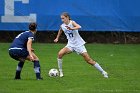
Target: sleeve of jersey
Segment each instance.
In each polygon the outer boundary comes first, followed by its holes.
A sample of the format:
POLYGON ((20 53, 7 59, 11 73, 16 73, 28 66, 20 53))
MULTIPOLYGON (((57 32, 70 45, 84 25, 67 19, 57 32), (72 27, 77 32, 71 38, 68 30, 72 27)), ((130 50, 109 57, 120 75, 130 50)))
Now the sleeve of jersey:
POLYGON ((32 39, 34 42, 34 35, 33 34, 29 34, 28 39, 32 39))

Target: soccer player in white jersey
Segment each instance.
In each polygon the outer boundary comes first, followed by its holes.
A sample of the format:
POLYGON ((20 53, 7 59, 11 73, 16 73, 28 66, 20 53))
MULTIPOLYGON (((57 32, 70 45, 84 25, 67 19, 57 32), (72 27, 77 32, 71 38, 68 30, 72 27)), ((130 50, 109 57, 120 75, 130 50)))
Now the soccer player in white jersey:
POLYGON ((57 60, 58 62, 58 66, 60 74, 60 78, 61 77, 65 76, 63 75, 62 66, 62 60, 63 56, 67 54, 73 52, 77 52, 75 53, 82 55, 80 56, 84 56, 83 57, 87 63, 93 66, 99 70, 105 78, 108 78, 108 75, 106 71, 102 69, 102 67, 96 62, 92 59, 90 58, 89 54, 88 54, 86 49, 84 45, 85 43, 85 42, 81 37, 78 32, 78 28, 79 29, 82 27, 74 21, 70 19, 70 17, 69 13, 65 12, 64 11, 61 15, 61 19, 63 23, 62 25, 61 25, 56 38, 54 41, 54 42, 58 42, 59 38, 62 33, 63 32, 64 32, 68 40, 68 42, 66 46, 59 51, 57 60))

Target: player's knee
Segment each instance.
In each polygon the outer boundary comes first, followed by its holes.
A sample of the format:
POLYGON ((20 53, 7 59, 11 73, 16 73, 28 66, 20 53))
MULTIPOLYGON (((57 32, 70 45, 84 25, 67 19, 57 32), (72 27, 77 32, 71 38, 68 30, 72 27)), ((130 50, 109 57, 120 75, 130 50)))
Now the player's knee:
POLYGON ((36 58, 33 60, 38 61, 39 61, 39 58, 36 58))
POLYGON ((60 58, 60 60, 63 56, 63 53, 59 52, 58 54, 58 58, 60 58))
POLYGON ((34 61, 39 61, 39 58, 35 55, 33 55, 34 61))

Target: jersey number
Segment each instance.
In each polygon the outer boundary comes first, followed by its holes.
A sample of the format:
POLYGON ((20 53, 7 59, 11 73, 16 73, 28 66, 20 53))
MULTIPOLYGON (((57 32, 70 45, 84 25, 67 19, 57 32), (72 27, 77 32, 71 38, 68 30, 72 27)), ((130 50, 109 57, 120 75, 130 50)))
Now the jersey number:
POLYGON ((73 33, 68 33, 68 34, 70 38, 73 37, 73 33))

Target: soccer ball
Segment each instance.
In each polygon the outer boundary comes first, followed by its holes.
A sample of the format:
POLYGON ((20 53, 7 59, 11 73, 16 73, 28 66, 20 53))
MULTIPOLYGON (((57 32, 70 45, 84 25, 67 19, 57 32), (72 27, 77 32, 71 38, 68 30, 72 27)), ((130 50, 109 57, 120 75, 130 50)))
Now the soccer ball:
POLYGON ((55 77, 59 76, 59 73, 57 69, 53 68, 51 69, 50 69, 48 74, 49 74, 50 77, 55 77))

